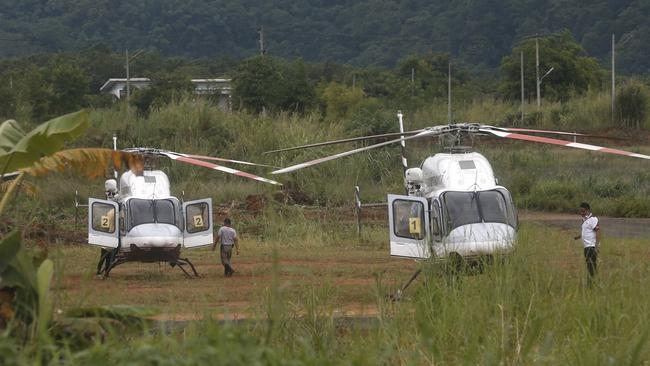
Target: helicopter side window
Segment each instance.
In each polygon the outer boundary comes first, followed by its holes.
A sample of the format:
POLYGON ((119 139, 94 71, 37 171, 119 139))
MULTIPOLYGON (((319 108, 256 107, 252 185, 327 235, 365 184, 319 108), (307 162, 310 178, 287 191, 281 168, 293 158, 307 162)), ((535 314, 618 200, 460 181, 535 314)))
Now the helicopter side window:
POLYGON ((396 200, 393 202, 394 222, 394 231, 396 236, 406 238, 420 240, 424 239, 425 235, 425 231, 423 225, 427 225, 424 221, 424 205, 420 202, 400 200, 396 200))
POLYGON ((126 219, 125 210, 121 208, 119 214, 119 224, 120 230, 123 234, 125 231, 125 221, 126 219))
POLYGON ((449 231, 461 226, 476 223, 480 223, 481 219, 479 211, 477 198, 473 192, 446 192, 444 195, 446 209, 448 214, 447 217, 447 226, 449 231))
POLYGON ((440 212, 439 208, 440 208, 438 201, 436 200, 433 204, 431 216, 432 228, 432 233, 434 236, 438 236, 441 234, 440 219, 440 212))
POLYGON ((508 211, 505 199, 502 193, 495 191, 483 191, 478 194, 482 217, 484 222, 489 223, 504 223, 508 224, 508 211))
POLYGON ((112 205, 101 203, 93 203, 92 212, 92 229, 95 231, 107 233, 111 234, 115 232, 115 219, 116 215, 114 206, 112 205))
POLYGON ((186 222, 186 231, 191 234, 200 232, 208 230, 210 226, 209 207, 207 203, 203 202, 187 206, 185 218, 186 222))

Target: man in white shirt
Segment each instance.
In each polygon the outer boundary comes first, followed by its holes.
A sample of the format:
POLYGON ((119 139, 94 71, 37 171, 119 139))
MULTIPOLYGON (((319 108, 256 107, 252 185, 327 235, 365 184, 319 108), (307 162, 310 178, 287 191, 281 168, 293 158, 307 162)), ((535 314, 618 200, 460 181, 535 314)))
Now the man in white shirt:
POLYGON ((580 206, 580 214, 583 219, 581 234, 573 238, 576 240, 582 239, 584 250, 584 256, 586 261, 590 282, 596 273, 597 269, 597 256, 600 243, 600 227, 598 218, 593 215, 589 203, 583 202, 580 206))
POLYGON ((235 247, 237 256, 240 253, 239 249, 238 238, 236 230, 231 227, 231 220, 227 217, 224 221, 224 225, 219 230, 217 234, 217 239, 213 245, 212 250, 214 251, 217 243, 221 243, 220 255, 222 264, 224 267, 224 273, 226 277, 231 277, 234 272, 235 272, 231 265, 231 261, 233 246, 235 247))

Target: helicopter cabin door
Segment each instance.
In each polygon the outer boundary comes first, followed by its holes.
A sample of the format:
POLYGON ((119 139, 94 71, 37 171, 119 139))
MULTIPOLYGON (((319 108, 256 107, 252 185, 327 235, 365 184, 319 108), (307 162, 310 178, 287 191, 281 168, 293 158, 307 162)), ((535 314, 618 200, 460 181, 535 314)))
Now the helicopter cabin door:
POLYGON ((390 235, 390 252, 391 256, 421 259, 429 258, 430 254, 430 249, 429 245, 430 239, 428 202, 425 198, 397 195, 388 195, 388 203, 390 235))
POLYGON ((191 248, 203 246, 212 245, 214 241, 213 235, 212 202, 211 198, 199 200, 190 201, 183 203, 183 213, 185 225, 183 239, 183 246, 186 248, 191 248))
POLYGON ((119 207, 117 203, 112 201, 89 198, 88 235, 88 243, 92 245, 96 245, 109 248, 117 248, 119 244, 119 225, 115 224, 118 222, 119 207))

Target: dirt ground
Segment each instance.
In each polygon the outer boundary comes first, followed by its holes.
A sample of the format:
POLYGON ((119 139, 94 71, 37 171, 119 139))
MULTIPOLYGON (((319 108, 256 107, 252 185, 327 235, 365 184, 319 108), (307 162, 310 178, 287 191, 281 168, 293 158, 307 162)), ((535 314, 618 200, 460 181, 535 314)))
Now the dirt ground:
MULTIPOLYGON (((377 314, 377 299, 391 293, 419 267, 415 261, 389 257, 385 243, 361 243, 352 247, 334 243, 328 247, 311 246, 296 248, 244 239, 242 246, 242 254, 233 258, 236 274, 231 278, 225 278, 217 253, 207 248, 183 252, 195 265, 201 277, 187 279, 179 269, 162 264, 127 263, 116 268, 109 279, 95 279, 94 270, 99 254, 99 249, 81 245, 62 245, 51 254, 58 268, 54 286, 57 306, 61 313, 73 307, 126 304, 156 308, 161 313, 155 319, 177 321, 201 319, 207 316, 217 319, 241 319, 264 316, 272 284, 275 283, 278 293, 300 312, 307 298, 317 296, 330 305, 333 313, 345 316, 372 316, 377 314)), ((600 218, 606 237, 650 239, 650 219, 630 219, 600 218)), ((580 219, 577 215, 531 212, 520 212, 521 223, 536 223, 556 228, 550 232, 579 230, 580 219)), ((385 231, 385 208, 365 210, 363 231, 385 231)), ((568 247, 558 264, 565 270, 580 271, 581 261, 578 252, 568 247)))
POLYGON ((258 315, 263 316, 264 308, 271 284, 275 281, 283 297, 296 299, 296 306, 300 307, 301 297, 314 295, 309 292, 311 288, 318 288, 332 305, 332 312, 345 315, 375 315, 377 309, 370 304, 375 303, 379 292, 387 293, 383 286, 394 287, 396 283, 406 280, 415 269, 417 264, 409 260, 396 260, 389 257, 385 249, 336 247, 317 250, 313 248, 293 249, 280 249, 276 250, 278 260, 274 261, 274 250, 269 246, 243 242, 242 255, 232 257, 236 272, 232 278, 223 277, 223 268, 218 261, 218 252, 203 249, 186 252, 200 274, 200 278, 186 278, 179 269, 160 264, 128 263, 118 267, 111 274, 111 278, 102 280, 95 278, 92 271, 99 253, 98 249, 75 246, 64 247, 57 254, 60 260, 59 275, 56 280, 57 307, 62 311, 79 306, 90 306, 124 304, 153 307, 161 310, 158 320, 187 320, 198 319, 208 316, 219 319, 240 319, 258 315))

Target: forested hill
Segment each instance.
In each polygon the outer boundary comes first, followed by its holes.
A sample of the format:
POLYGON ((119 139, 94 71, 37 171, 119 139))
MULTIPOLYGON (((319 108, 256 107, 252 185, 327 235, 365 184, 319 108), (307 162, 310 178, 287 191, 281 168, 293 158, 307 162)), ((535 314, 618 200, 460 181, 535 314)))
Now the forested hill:
POLYGON ((199 57, 231 56, 238 58, 253 55, 257 49, 257 27, 263 25, 269 54, 285 57, 301 57, 307 60, 331 60, 361 65, 391 65, 407 53, 447 52, 471 65, 494 68, 518 40, 527 35, 548 33, 569 29, 590 54, 604 60, 609 56, 611 33, 615 33, 621 42, 619 64, 623 71, 650 74, 650 0, 467 0, 463 1, 421 0, 390 1, 382 0, 336 0, 332 1, 298 0, 263 1, 253 0, 0 0, 0 57, 83 48, 102 42, 117 50, 128 48, 156 48, 166 54, 199 57))

